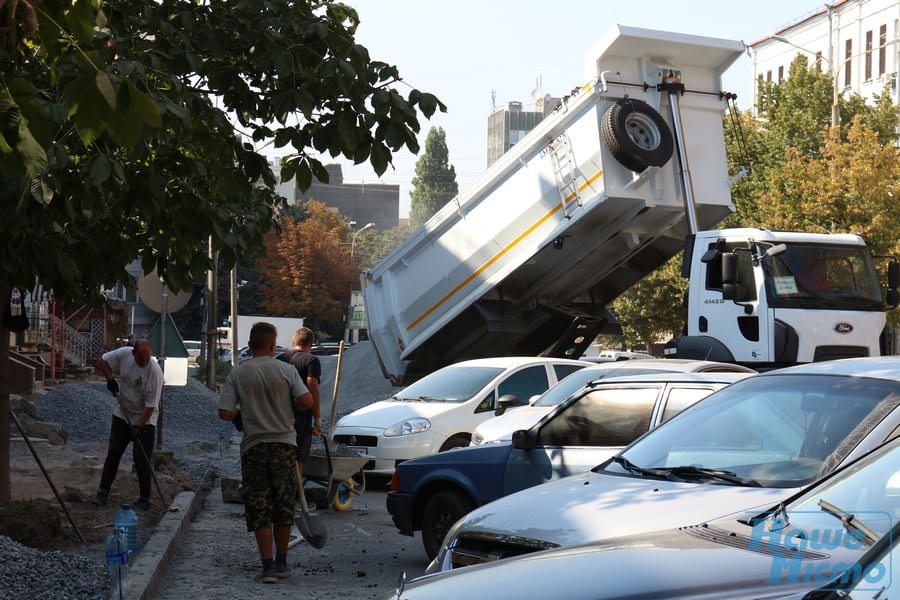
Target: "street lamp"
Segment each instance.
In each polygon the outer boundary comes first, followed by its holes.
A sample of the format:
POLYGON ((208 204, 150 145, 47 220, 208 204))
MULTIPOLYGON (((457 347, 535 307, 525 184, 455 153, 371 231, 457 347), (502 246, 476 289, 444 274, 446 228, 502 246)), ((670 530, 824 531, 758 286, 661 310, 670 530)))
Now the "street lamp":
POLYGON ((773 40, 786 44, 817 57, 817 59, 825 60, 828 64, 832 80, 832 96, 831 119, 832 126, 836 126, 840 124, 839 103, 840 95, 839 91, 838 74, 838 69, 833 60, 833 51, 832 40, 833 36, 831 11, 829 10, 828 14, 829 22, 829 40, 828 57, 822 56, 808 49, 798 45, 784 37, 779 35, 773 35, 769 37, 773 40))
MULTIPOLYGON (((350 326, 353 318, 354 307, 353 298, 353 279, 351 276, 350 287, 350 295, 344 339, 349 344, 351 332, 350 326)), ((369 222, 357 230, 352 232, 350 248, 350 261, 351 273, 353 269, 353 261, 356 238, 358 234, 365 230, 375 226, 374 222, 369 222)), ((348 225, 352 230, 356 225, 356 221, 349 221, 348 225)), ((358 341, 358 331, 354 330, 356 337, 354 341, 358 341)))
MULTIPOLYGON (((352 268, 355 245, 356 236, 363 231, 370 228, 375 226, 374 222, 370 222, 365 225, 359 229, 352 233, 350 254, 351 266, 352 268)), ((351 226, 353 226, 357 223, 354 221, 350 221, 351 226)))

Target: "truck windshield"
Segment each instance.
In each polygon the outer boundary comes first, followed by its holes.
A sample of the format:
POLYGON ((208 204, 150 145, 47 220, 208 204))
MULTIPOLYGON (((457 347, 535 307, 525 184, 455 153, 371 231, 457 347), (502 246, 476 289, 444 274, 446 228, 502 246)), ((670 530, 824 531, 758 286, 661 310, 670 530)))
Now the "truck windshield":
POLYGON ((867 248, 860 246, 846 246, 787 244, 786 251, 766 257, 763 264, 766 272, 766 289, 770 306, 776 308, 812 308, 833 309, 884 310, 878 276, 867 248))

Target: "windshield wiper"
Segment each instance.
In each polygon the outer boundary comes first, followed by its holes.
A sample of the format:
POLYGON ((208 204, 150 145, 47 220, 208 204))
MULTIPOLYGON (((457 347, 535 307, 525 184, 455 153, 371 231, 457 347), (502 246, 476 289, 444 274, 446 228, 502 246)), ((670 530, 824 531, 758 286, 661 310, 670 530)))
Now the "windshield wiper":
POLYGON ((612 460, 620 465, 630 472, 658 479, 668 480, 672 479, 668 472, 654 469, 641 467, 636 465, 626 458, 620 455, 612 456, 612 460))
POLYGON ((442 397, 420 396, 416 399, 423 402, 447 402, 447 399, 442 397))
POLYGON ((699 467, 692 465, 682 465, 684 466, 670 467, 666 469, 669 473, 676 477, 692 476, 705 477, 722 481, 741 486, 750 487, 762 487, 758 481, 739 477, 732 471, 699 467))
POLYGON ((820 509, 837 518, 841 521, 847 531, 854 535, 854 537, 868 545, 874 544, 881 537, 863 522, 856 518, 853 514, 842 510, 835 505, 823 499, 818 502, 820 509))

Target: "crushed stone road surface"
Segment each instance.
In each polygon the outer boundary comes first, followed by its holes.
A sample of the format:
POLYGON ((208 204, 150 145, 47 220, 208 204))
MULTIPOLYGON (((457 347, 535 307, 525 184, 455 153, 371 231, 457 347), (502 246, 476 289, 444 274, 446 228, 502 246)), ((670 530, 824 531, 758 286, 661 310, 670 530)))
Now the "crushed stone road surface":
MULTIPOLYGON (((386 487, 384 481, 368 482, 367 490, 353 497, 350 510, 342 512, 319 509, 316 513, 324 523, 329 536, 324 549, 316 549, 304 541, 289 550, 288 559, 293 575, 274 584, 265 584, 255 581, 261 570, 254 537, 246 531, 242 505, 223 502, 219 484, 212 490, 197 517, 190 525, 178 550, 167 564, 162 584, 152 596, 159 600, 195 600, 199 598, 314 598, 318 600, 338 600, 378 598, 395 590, 400 574, 405 571, 409 577, 421 576, 428 562, 420 539, 399 535, 385 507, 386 487)), ((239 476, 238 444, 234 439, 223 460, 222 474, 239 476)))

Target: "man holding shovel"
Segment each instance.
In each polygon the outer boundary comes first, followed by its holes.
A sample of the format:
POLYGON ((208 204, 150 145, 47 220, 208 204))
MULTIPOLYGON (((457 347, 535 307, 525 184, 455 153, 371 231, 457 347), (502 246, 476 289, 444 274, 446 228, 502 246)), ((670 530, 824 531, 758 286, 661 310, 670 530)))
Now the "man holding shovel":
POLYGON ((296 436, 294 428, 294 410, 312 409, 313 398, 293 365, 274 359, 277 331, 273 325, 261 321, 251 328, 248 346, 254 358, 238 364, 225 379, 219 405, 219 418, 230 421, 241 414, 243 434, 240 445, 242 484, 240 491, 244 504, 247 529, 254 532, 262 564, 262 583, 273 583, 290 576, 287 554, 297 492, 296 455, 296 436))
POLYGON ((163 373, 159 365, 152 357, 152 347, 148 339, 139 339, 133 347, 127 346, 105 353, 95 362, 96 369, 107 381, 107 388, 117 399, 113 412, 108 448, 101 476, 101 483, 92 504, 102 506, 107 503, 110 489, 115 478, 121 458, 129 443, 133 443, 133 459, 138 478, 140 495, 132 504, 133 508, 145 510, 151 507, 151 486, 152 468, 150 460, 154 447, 159 402, 164 382, 163 373), (121 385, 116 379, 116 375, 121 381, 121 385))

